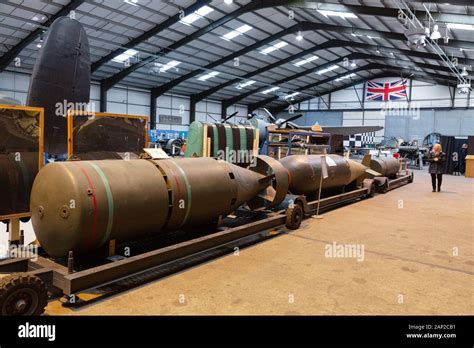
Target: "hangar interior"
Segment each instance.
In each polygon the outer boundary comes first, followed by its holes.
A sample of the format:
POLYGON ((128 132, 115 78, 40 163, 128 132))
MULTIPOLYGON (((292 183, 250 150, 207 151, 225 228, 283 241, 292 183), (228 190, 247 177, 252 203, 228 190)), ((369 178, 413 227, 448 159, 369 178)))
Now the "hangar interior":
MULTIPOLYGON (((50 275, 57 271, 78 291, 60 288, 64 296, 52 296, 49 287, 46 315, 274 314, 287 315, 425 314, 429 315, 472 314, 474 203, 474 96, 470 96, 474 58, 474 6, 472 1, 338 0, 331 1, 163 0, 13 0, 0 3, 0 109, 5 120, 0 152, 6 158, 0 176, 7 201, 0 228, 0 272, 6 274, 13 229, 23 230, 16 246, 37 245, 43 258, 41 282, 59 288, 50 275), (145 282, 132 278, 145 270, 131 264, 129 254, 114 258, 117 244, 136 238, 142 231, 198 229, 190 240, 226 249, 211 259, 186 250, 186 257, 203 260, 182 262, 181 266, 166 266, 168 256, 160 254, 160 277, 153 277, 154 268, 145 282), (40 169, 35 181, 18 190, 8 155, 23 152, 10 143, 7 110, 20 110, 24 106, 45 109, 38 118, 40 169), (69 103, 87 103, 87 114, 104 116, 104 123, 87 134, 87 119, 75 127, 70 114, 57 115, 58 105, 70 111, 69 103), (265 156, 245 166, 207 160, 232 147, 265 156), (80 266, 82 256, 98 246, 108 248, 108 264, 92 269, 80 266), (106 265, 115 265, 133 280, 111 284, 106 265), (211 223, 219 233, 235 233, 234 239, 211 243, 207 226, 211 223), (136 138, 136 156, 129 160, 129 150, 122 148, 136 138), (9 204, 17 203, 19 194, 29 207, 15 211, 9 204), (432 186, 430 174, 442 175, 442 186, 432 186), (143 148, 162 148, 159 161, 151 150, 143 157, 143 148), (296 157, 312 168, 307 171, 296 166, 296 157), (87 157, 72 153, 82 147, 90 152, 87 157), (442 144, 440 164, 433 145, 442 144), (77 296, 81 306, 63 305, 77 296), (219 176, 224 169, 237 184, 219 176), (387 166, 396 167, 393 173, 380 173, 387 166), (156 166, 165 180, 157 184, 156 166), (334 139, 339 139, 340 153, 335 151, 334 139), (241 222, 240 209, 249 221, 241 222), (79 236, 69 236, 65 231, 76 231, 79 236), (86 138, 97 129, 97 138, 86 138), (174 206, 183 200, 185 208, 174 206), (55 148, 55 140, 64 146, 55 148)), ((31 136, 30 122, 17 122, 13 115, 12 122, 31 136)), ((23 313, 25 305, 17 301, 14 308, 23 313)), ((185 245, 186 232, 177 239, 185 245)), ((6 305, 0 294, 0 309, 6 305)), ((7 279, 0 286, 7 289, 7 279)))

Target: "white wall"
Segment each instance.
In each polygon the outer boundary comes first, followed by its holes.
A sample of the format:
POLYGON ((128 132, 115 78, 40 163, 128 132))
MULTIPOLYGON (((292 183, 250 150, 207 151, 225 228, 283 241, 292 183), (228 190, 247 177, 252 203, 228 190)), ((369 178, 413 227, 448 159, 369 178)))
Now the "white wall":
POLYGON ((22 104, 26 104, 27 94, 29 87, 29 81, 30 79, 28 75, 14 73, 4 72, 0 74, 0 93, 9 97, 19 100, 22 104))
MULTIPOLYGON (((160 96, 157 100, 156 114, 157 116, 157 128, 182 131, 187 130, 190 120, 190 101, 189 97, 170 93, 160 96), (178 116, 182 118, 182 125, 158 124, 160 114, 165 115, 178 116)), ((116 86, 109 90, 107 96, 107 112, 143 116, 150 116, 150 91, 122 86, 116 86)), ((26 101, 30 78, 29 75, 10 72, 0 73, 0 94, 8 96, 20 100, 22 104, 26 104, 26 101)), ((219 121, 221 112, 221 103, 213 100, 202 100, 196 104, 196 120, 211 122, 215 121, 210 116, 219 121)), ((237 122, 246 118, 247 109, 246 105, 231 105, 227 110, 228 116, 236 111, 239 112, 237 116, 228 120, 231 122, 237 122)), ((94 104, 94 108, 96 111, 100 110, 100 85, 96 83, 91 83, 90 102, 94 104)))

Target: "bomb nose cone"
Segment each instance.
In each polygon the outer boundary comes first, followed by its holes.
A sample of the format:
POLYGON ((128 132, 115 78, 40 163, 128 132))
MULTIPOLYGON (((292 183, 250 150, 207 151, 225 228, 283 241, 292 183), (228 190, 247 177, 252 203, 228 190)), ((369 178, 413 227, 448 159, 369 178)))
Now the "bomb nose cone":
POLYGON ((232 164, 228 164, 231 168, 235 181, 237 185, 237 198, 235 204, 237 207, 249 201, 253 198, 263 189, 268 186, 268 183, 260 183, 260 181, 266 177, 260 174, 232 164))
POLYGON ((347 163, 349 164, 350 170, 350 177, 349 182, 352 182, 363 175, 364 174, 365 174, 367 168, 363 165, 360 163, 350 159, 347 159, 347 163))

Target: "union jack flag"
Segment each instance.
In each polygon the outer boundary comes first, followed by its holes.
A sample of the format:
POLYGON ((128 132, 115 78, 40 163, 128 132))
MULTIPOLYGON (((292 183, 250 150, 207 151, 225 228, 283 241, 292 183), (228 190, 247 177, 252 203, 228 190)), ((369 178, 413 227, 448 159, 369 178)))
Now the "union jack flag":
POLYGON ((367 83, 366 101, 386 101, 395 100, 407 97, 406 86, 407 79, 390 82, 386 82, 380 83, 369 80, 367 83))

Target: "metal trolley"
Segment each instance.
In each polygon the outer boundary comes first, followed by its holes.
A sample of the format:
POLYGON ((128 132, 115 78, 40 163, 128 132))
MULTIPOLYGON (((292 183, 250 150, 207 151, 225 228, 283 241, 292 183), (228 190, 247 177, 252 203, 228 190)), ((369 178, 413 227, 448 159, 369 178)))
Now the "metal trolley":
MULTIPOLYGON (((318 211, 324 211, 368 197, 374 197, 375 187, 373 180, 366 178, 359 188, 341 194, 307 202, 305 196, 287 195, 283 203, 273 211, 264 210, 253 212, 243 209, 236 211, 234 216, 223 219, 218 226, 202 228, 189 234, 180 240, 169 240, 160 246, 154 241, 141 252, 128 256, 123 256, 128 244, 118 245, 112 240, 95 263, 77 261, 70 252, 68 259, 55 260, 43 253, 26 257, 13 257, 0 262, 0 273, 9 274, 0 279, 0 315, 39 315, 44 313, 50 294, 63 295, 67 304, 78 303, 76 295, 81 292, 93 290, 122 281, 130 281, 136 285, 175 271, 217 256, 233 252, 236 248, 267 239, 279 234, 277 230, 284 227, 291 230, 299 229, 303 219, 314 214, 318 211)), ((18 250, 25 249, 21 237, 18 243, 18 250)))

